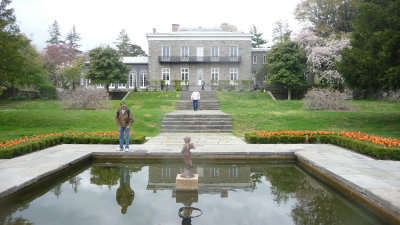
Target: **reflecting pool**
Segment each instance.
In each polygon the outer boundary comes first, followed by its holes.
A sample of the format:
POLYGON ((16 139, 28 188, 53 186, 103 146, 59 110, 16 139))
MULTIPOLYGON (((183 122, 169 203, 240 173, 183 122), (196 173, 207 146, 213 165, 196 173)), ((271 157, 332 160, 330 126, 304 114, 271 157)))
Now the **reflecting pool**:
POLYGON ((12 199, 0 202, 0 224, 29 224, 42 225, 83 224, 87 225, 160 224, 277 224, 347 224, 351 225, 386 224, 383 220, 336 191, 315 179, 294 163, 245 163, 228 161, 207 163, 194 161, 194 172, 199 175, 199 192, 175 192, 175 176, 182 172, 185 166, 182 162, 140 161, 118 162, 94 161, 93 163, 75 168, 48 181, 30 189, 12 199), (203 215, 192 219, 189 223, 178 216, 178 210, 184 206, 191 206, 201 209, 203 215))

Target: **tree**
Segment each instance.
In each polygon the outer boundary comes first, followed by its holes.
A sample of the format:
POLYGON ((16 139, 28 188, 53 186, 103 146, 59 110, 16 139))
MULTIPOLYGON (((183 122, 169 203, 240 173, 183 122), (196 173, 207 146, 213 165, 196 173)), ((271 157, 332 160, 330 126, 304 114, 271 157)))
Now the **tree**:
POLYGON ((146 56, 146 54, 139 45, 131 44, 130 39, 128 35, 125 31, 126 30, 122 29, 117 39, 116 46, 118 50, 119 53, 123 56, 146 56))
POLYGON ((57 46, 62 43, 64 43, 61 38, 62 36, 60 32, 60 27, 56 19, 53 24, 50 26, 48 32, 49 30, 50 39, 45 42, 51 44, 49 45, 53 45, 57 46))
POLYGON ((339 35, 343 33, 347 33, 353 30, 351 22, 354 17, 356 13, 356 0, 302 0, 302 2, 297 5, 295 11, 295 15, 298 20, 305 23, 310 23, 312 30, 316 32, 318 36, 328 37, 333 34, 339 35))
POLYGON ((286 86, 288 93, 288 100, 291 100, 291 92, 292 88, 306 83, 304 72, 305 56, 304 52, 300 49, 297 43, 293 41, 285 41, 275 45, 268 54, 267 67, 267 82, 273 84, 280 84, 286 86))
POLYGON ((68 44, 74 49, 78 52, 81 52, 77 49, 81 46, 78 42, 82 39, 79 37, 79 33, 76 32, 75 25, 73 25, 73 27, 71 31, 67 34, 66 39, 66 43, 68 44))
POLYGON ((354 30, 351 37, 351 44, 352 48, 343 50, 342 55, 342 60, 338 65, 338 70, 344 77, 348 85, 357 90, 373 91, 382 90, 399 89, 400 85, 400 1, 380 0, 371 0, 371 1, 360 3, 357 14, 354 20, 354 30))
POLYGON ((113 49, 109 46, 105 48, 99 47, 94 49, 90 51, 89 55, 90 59, 90 65, 85 78, 90 79, 93 84, 104 84, 108 93, 110 84, 115 83, 126 83, 129 71, 129 69, 126 65, 122 63, 120 55, 117 50, 113 49))
POLYGON ((252 40, 252 47, 254 48, 258 48, 263 45, 267 43, 267 41, 263 39, 262 38, 263 33, 262 35, 262 33, 258 33, 257 30, 256 26, 254 24, 253 26, 250 30, 250 33, 253 35, 252 40))
POLYGON ((289 26, 287 20, 284 24, 281 20, 279 20, 275 22, 276 26, 273 30, 273 41, 276 43, 284 42, 285 41, 290 40, 290 36, 292 31, 289 28, 289 26))
POLYGON ((61 63, 61 64, 57 66, 56 71, 57 77, 59 77, 61 82, 64 89, 68 89, 72 88, 72 90, 75 90, 81 76, 81 74, 83 67, 83 60, 81 59, 76 59, 76 60, 72 62, 70 61, 61 63))
POLYGON ((60 79, 57 75, 56 70, 57 66, 59 66, 66 63, 72 63, 74 60, 76 56, 77 52, 73 49, 71 45, 67 44, 62 44, 58 45, 48 45, 42 55, 43 60, 45 69, 49 72, 50 78, 50 79, 54 84, 56 87, 60 85, 60 79))
POLYGON ((15 23, 16 20, 13 9, 7 9, 7 6, 12 2, 9 0, 2 0, 0 4, 0 86, 6 87, 11 97, 13 97, 16 89, 25 87, 31 85, 38 87, 38 84, 44 82, 45 74, 41 60, 38 54, 28 38, 24 35, 20 33, 19 28, 15 23))
POLYGON ((336 67, 337 63, 341 61, 341 53, 344 48, 348 48, 350 45, 349 39, 343 36, 342 38, 338 39, 327 39, 315 36, 315 33, 309 30, 303 30, 295 39, 301 47, 305 52, 307 56, 307 73, 312 76, 317 76, 320 82, 328 84, 335 88, 343 88, 344 79, 342 75, 337 71, 336 67))

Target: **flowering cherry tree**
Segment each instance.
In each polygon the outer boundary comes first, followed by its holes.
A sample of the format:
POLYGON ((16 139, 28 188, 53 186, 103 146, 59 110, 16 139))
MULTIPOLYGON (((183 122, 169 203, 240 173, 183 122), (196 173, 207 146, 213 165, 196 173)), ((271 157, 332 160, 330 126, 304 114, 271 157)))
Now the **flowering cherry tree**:
POLYGON ((296 37, 296 40, 302 48, 306 51, 307 57, 307 71, 312 74, 318 77, 321 82, 329 84, 335 87, 342 87, 344 80, 343 76, 336 70, 336 64, 341 61, 341 51, 345 48, 350 48, 350 42, 348 38, 343 37, 340 39, 323 39, 316 36, 313 32, 309 30, 305 30, 296 37))

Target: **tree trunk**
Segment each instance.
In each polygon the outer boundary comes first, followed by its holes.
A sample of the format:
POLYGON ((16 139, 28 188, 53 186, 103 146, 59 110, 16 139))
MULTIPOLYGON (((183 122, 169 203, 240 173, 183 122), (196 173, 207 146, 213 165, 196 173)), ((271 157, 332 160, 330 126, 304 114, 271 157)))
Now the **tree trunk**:
POLYGON ((291 89, 288 89, 288 100, 291 100, 291 89))
POLYGON ((107 92, 108 94, 109 92, 109 84, 105 84, 105 88, 107 92))

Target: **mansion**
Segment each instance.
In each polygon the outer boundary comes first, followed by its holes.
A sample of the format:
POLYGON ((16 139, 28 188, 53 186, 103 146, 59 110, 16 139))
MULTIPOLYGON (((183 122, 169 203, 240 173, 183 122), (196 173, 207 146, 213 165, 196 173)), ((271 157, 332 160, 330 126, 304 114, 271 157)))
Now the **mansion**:
MULTIPOLYGON (((220 28, 180 28, 178 24, 173 24, 171 32, 167 33, 158 33, 154 28, 152 33, 146 34, 148 43, 148 57, 123 57, 123 61, 130 69, 128 80, 126 84, 115 84, 110 86, 110 89, 132 89, 136 87, 139 89, 154 88, 156 84, 160 85, 160 80, 164 80, 166 85, 173 85, 173 80, 182 80, 182 85, 187 84, 192 88, 201 86, 201 80, 203 80, 207 89, 210 89, 211 83, 215 83, 219 81, 225 81, 231 85, 238 85, 242 81, 254 81, 256 72, 261 68, 266 61, 266 54, 269 49, 263 48, 251 48, 252 34, 240 32, 229 32, 229 24, 223 23, 220 28)), ((90 85, 90 80, 85 79, 81 79, 80 84, 84 86, 90 85)))

